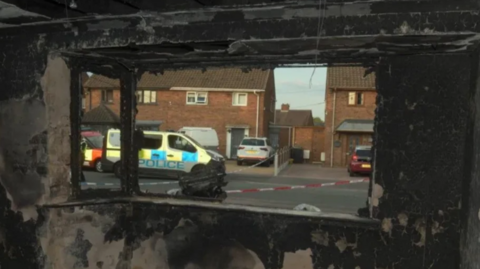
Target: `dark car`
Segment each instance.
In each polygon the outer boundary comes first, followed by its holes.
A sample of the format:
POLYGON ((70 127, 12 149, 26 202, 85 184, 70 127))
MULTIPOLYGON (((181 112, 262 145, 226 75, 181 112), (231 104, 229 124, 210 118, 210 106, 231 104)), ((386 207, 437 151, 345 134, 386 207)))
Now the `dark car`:
POLYGON ((357 146, 354 150, 350 158, 350 161, 348 167, 348 171, 350 176, 352 177, 356 175, 357 174, 369 174, 372 172, 371 161, 371 146, 357 146))

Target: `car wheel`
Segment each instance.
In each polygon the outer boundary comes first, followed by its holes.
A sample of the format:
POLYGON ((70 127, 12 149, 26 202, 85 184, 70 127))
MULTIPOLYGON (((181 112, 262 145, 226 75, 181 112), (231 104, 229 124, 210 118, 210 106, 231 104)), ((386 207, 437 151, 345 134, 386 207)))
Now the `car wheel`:
POLYGON ((265 161, 263 164, 263 166, 268 167, 270 167, 271 164, 270 161, 265 161))
POLYGON ((353 172, 349 171, 349 175, 350 177, 354 177, 356 174, 353 172))
POLYGON ((97 161, 96 159, 94 166, 95 164, 95 170, 100 173, 104 172, 103 171, 101 163, 101 161, 99 158, 97 161))
POLYGON ((242 161, 238 161, 237 159, 237 166, 242 166, 243 164, 243 162, 242 161))
POLYGON ((121 179, 122 175, 121 163, 119 162, 117 162, 114 166, 113 168, 114 174, 117 178, 121 179))

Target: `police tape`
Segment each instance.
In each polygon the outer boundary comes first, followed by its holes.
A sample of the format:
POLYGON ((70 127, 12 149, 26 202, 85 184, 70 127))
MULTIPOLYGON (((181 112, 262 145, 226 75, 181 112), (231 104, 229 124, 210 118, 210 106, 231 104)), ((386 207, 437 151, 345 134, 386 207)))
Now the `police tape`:
POLYGON ((276 191, 289 190, 298 189, 317 188, 330 186, 334 186, 351 184, 358 183, 369 182, 369 178, 362 178, 364 179, 353 180, 343 181, 339 181, 331 183, 323 183, 311 184, 303 185, 289 186, 285 186, 270 188, 257 188, 253 189, 233 190, 227 190, 225 191, 227 194, 242 193, 265 192, 266 191, 276 191))
POLYGON ((266 162, 267 161, 268 161, 275 157, 275 154, 271 156, 270 157, 259 162, 253 165, 242 168, 231 172, 226 173, 226 175, 234 174, 237 173, 253 168, 258 166, 266 162))
MULTIPOLYGON (((121 184, 119 183, 106 183, 88 182, 80 182, 80 185, 85 186, 118 186, 121 184)), ((140 186, 148 186, 163 185, 167 185, 171 184, 178 183, 178 181, 168 181, 166 182, 155 182, 143 183, 139 183, 140 186)))

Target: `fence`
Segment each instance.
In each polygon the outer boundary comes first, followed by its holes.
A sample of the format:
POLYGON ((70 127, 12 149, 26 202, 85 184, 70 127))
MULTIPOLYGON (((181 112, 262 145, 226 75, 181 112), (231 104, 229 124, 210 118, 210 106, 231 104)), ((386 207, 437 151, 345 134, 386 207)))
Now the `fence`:
POLYGON ((274 162, 274 176, 276 176, 284 169, 289 165, 290 159, 290 147, 288 146, 281 148, 276 152, 274 162))

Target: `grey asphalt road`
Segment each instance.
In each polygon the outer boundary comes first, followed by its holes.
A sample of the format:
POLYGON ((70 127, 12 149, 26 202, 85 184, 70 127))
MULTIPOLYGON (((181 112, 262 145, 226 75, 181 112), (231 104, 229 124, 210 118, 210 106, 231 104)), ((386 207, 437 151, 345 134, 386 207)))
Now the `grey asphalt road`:
MULTIPOLYGON (((368 189, 368 183, 357 183, 345 185, 316 188, 275 191, 228 194, 228 198, 223 202, 228 203, 276 208, 291 209, 300 204, 304 203, 319 207, 323 212, 334 213, 343 213, 356 214, 358 208, 364 207, 366 202, 368 189)), ((336 182, 331 179, 325 180, 288 177, 259 176, 258 175, 228 175, 227 180, 229 183, 225 189, 228 190, 237 190, 259 188, 271 188, 283 186, 291 186, 311 184, 336 182)), ((110 173, 100 173, 89 171, 85 171, 85 177, 87 182, 94 183, 113 183, 117 186, 87 186, 82 188, 118 188, 119 180, 110 173)), ((153 193, 166 193, 167 190, 178 188, 178 184, 175 180, 163 179, 153 179, 141 178, 140 183, 162 183, 162 185, 148 186, 141 186, 142 190, 146 190, 153 193)))

